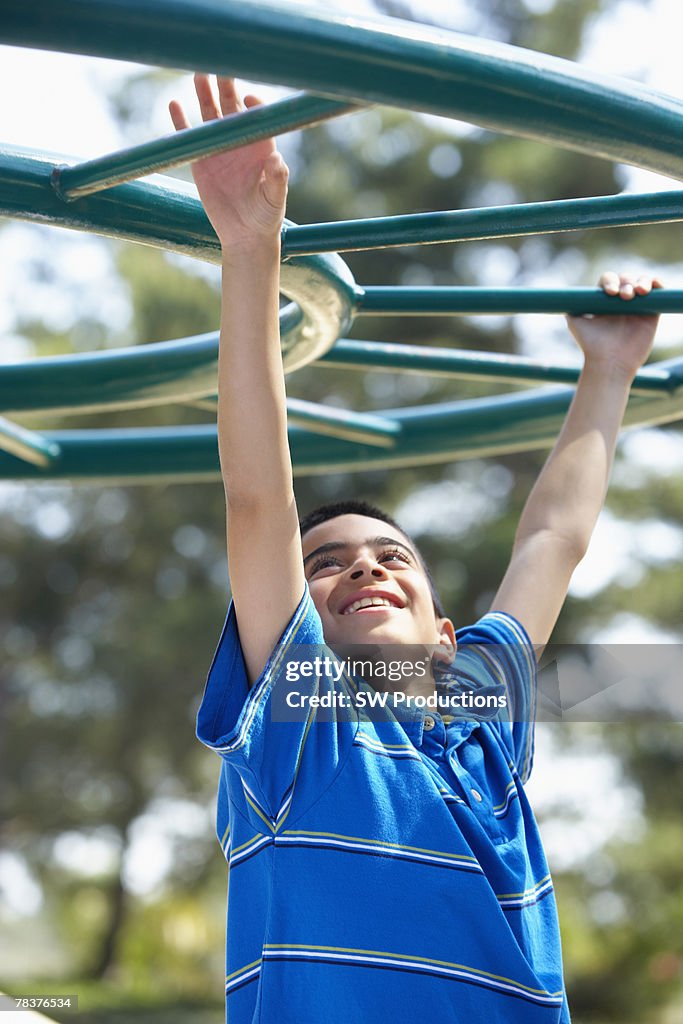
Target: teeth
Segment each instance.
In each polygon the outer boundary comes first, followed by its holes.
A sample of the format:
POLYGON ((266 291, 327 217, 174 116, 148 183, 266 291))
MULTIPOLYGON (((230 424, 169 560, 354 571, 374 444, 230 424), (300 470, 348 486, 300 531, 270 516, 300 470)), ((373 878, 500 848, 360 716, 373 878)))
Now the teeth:
POLYGON ((345 609, 344 614, 350 614, 362 608, 372 606, 379 606, 394 607, 391 601, 383 597, 375 596, 377 597, 365 597, 353 603, 345 609))

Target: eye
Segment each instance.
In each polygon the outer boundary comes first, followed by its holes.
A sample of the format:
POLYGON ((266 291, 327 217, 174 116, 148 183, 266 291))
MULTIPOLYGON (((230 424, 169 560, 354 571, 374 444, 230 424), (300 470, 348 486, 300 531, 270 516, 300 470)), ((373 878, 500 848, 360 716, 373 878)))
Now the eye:
POLYGON ((384 551, 379 555, 378 560, 382 562, 391 561, 398 561, 406 564, 410 564, 410 559, 406 552, 400 549, 390 549, 384 551))
POLYGON ((323 556, 314 562, 309 571, 311 577, 318 573, 320 571, 327 568, 339 567, 341 564, 339 560, 333 556, 327 555, 328 556, 323 556))

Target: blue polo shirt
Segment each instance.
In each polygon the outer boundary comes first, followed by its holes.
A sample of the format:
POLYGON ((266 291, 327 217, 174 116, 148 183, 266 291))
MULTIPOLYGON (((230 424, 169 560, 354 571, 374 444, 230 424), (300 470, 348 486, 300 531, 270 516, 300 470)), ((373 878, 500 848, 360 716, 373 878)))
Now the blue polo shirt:
POLYGON ((459 647, 453 667, 437 683, 440 692, 462 691, 506 694, 506 711, 459 714, 418 709, 372 713, 356 706, 358 693, 372 689, 361 680, 333 669, 294 684, 295 691, 346 702, 343 711, 312 705, 286 722, 277 701, 293 652, 312 651, 335 657, 324 645, 321 621, 307 590, 257 682, 249 689, 234 610, 231 604, 198 714, 197 737, 222 756, 217 811, 217 834, 229 865, 227 935, 226 1003, 228 1024, 413 1024, 417 1021, 484 1021, 488 1024, 568 1024, 569 1016, 563 982, 560 940, 553 887, 537 827, 523 788, 532 766, 536 660, 524 628, 508 614, 492 612, 457 634, 459 647))

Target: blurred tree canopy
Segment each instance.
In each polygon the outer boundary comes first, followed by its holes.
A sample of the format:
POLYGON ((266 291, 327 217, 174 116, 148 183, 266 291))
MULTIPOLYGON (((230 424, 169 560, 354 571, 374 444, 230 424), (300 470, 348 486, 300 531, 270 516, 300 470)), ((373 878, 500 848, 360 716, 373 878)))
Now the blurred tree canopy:
MULTIPOLYGON (((0 486, 0 647, 0 835, 9 888, 40 894, 33 917, 0 907, 9 942, 0 945, 0 987, 77 980, 90 999, 84 1022, 119 1019, 95 983, 108 981, 131 996, 124 1010, 167 1002, 209 1008, 208 1020, 221 1020, 225 867, 211 830, 218 762, 194 740, 194 715, 228 602, 222 486, 0 486)), ((591 727, 592 746, 615 759, 621 780, 640 810, 639 827, 556 875, 572 1012, 578 1022, 668 1024, 683 1020, 683 834, 680 728, 665 722, 591 727)), ((387 109, 373 109, 287 139, 283 148, 292 168, 289 217, 307 222, 612 193, 622 188, 618 169, 603 161, 476 129, 454 131, 436 120, 387 109)), ((298 479, 299 510, 342 496, 361 496, 403 517, 434 569, 445 604, 459 623, 483 613, 505 569, 521 507, 545 458, 543 452, 440 466, 298 479)), ((663 273, 678 260, 678 225, 351 253, 347 263, 363 284, 586 284, 608 265, 655 260, 663 273)), ((160 252, 105 241, 130 310, 128 322, 109 331, 83 314, 67 331, 26 309, 17 310, 16 330, 40 354, 163 340, 217 329, 219 316, 218 278, 160 252)), ((555 635, 560 643, 588 637, 626 613, 673 632, 680 629, 683 595, 680 560, 673 546, 636 559, 637 567, 587 599, 569 598, 555 635)), ((619 9, 605 0, 550 4, 478 0, 456 28, 575 58, 590 19, 619 9)), ((479 395, 492 388, 422 377, 335 371, 312 366, 288 378, 289 394, 361 410, 479 395)), ((508 352, 543 350, 529 318, 358 319, 351 336, 508 352)), ((678 531, 683 507, 683 477, 619 458, 609 505, 613 516, 635 526, 644 520, 663 521, 678 531)), ((133 137, 144 136, 149 101, 170 80, 168 71, 131 75, 110 103, 133 137)), ((100 425, 209 421, 209 415, 194 408, 159 408, 97 417, 100 425)), ((27 227, 37 235, 32 274, 58 280, 53 231, 27 227)), ((427 22, 429 15, 406 1, 376 0, 380 12, 427 22)), ((583 727, 566 725, 554 733, 558 752, 586 741, 583 727)), ((549 325, 547 344, 578 358, 557 324, 549 325)), ((571 810, 560 805, 547 813, 576 829, 571 810)), ((51 421, 82 426, 84 417, 51 421)), ((431 21, 444 24, 439 4, 431 21)))

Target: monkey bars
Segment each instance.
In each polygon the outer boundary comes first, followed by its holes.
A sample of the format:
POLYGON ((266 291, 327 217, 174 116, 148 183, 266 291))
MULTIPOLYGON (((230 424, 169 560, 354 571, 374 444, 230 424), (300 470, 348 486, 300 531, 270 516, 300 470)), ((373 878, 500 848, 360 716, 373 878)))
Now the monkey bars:
MULTIPOLYGON (((352 113, 367 104, 380 103, 446 116, 683 178, 683 103, 631 82, 593 73, 558 58, 386 18, 343 18, 282 4, 223 0, 60 0, 4 0, 0 42, 239 75, 304 90, 270 104, 83 163, 6 144, 0 147, 0 215, 105 234, 218 263, 220 247, 192 187, 165 177, 137 179, 208 154, 352 113)), ((488 398, 360 413, 292 399, 287 403, 295 473, 402 466, 545 447, 553 441, 570 400, 579 369, 511 356, 345 338, 356 317, 541 313, 683 313, 683 291, 663 289, 625 304, 597 289, 364 287, 356 282, 338 252, 677 221, 683 220, 683 190, 665 191, 304 225, 283 225, 281 291, 290 301, 279 317, 285 372, 314 364, 329 371, 369 369, 544 386, 488 398)), ((28 413, 86 413, 174 402, 214 409, 218 337, 215 333, 128 349, 49 358, 0 367, 0 479, 199 480, 219 473, 215 427, 208 426, 110 430, 31 431, 6 417, 28 413)), ((673 422, 683 418, 683 358, 648 365, 637 376, 625 418, 629 426, 673 422)))

